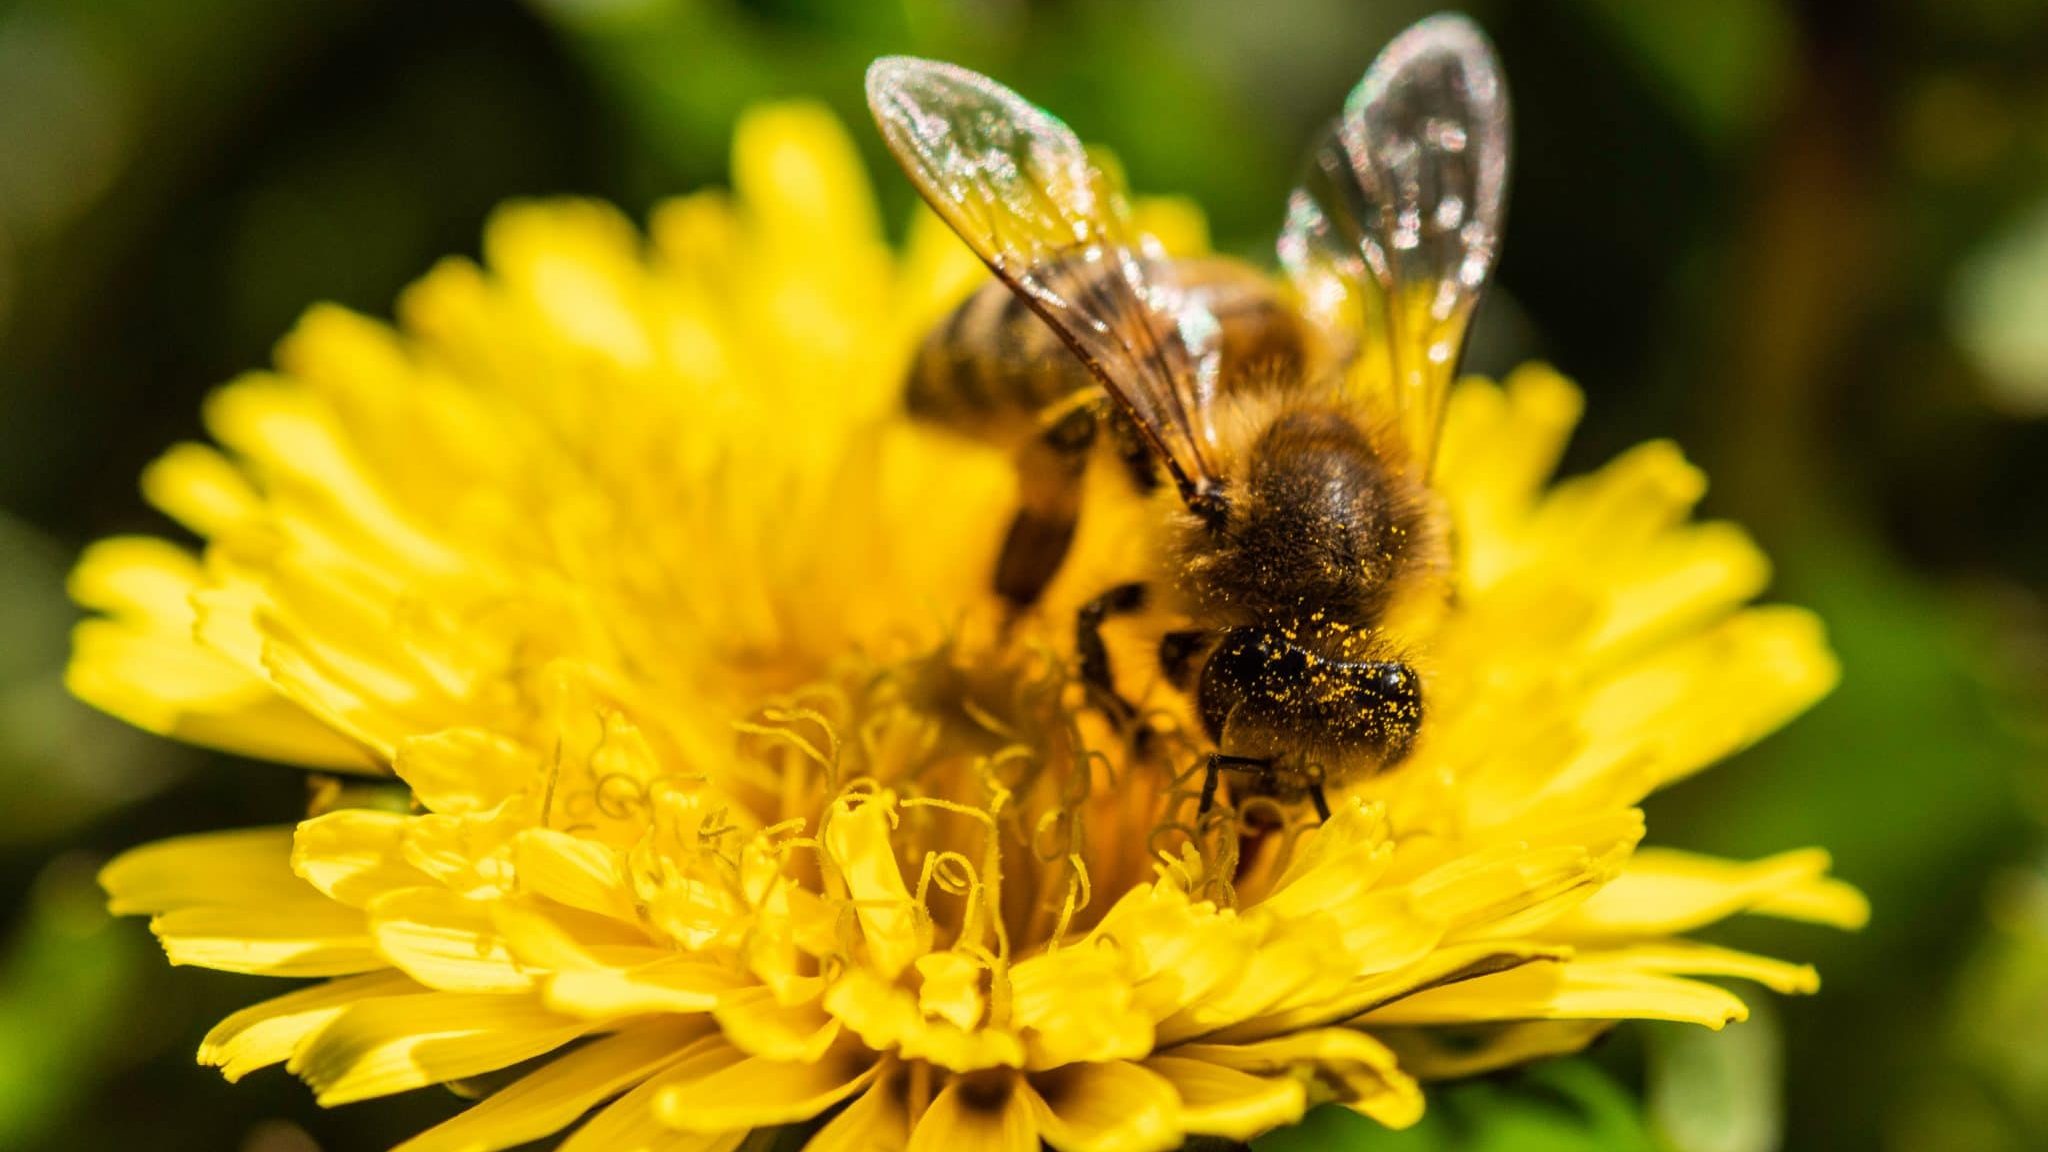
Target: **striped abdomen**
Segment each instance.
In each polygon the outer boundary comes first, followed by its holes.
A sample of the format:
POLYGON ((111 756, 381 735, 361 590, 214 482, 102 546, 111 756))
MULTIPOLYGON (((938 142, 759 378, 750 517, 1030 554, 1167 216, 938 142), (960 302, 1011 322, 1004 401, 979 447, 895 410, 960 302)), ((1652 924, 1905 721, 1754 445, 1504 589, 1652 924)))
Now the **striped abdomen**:
MULTIPOLYGON (((991 281, 932 330, 913 363, 907 386, 907 406, 916 415, 998 443, 1015 443, 1032 432, 1044 410, 1096 385, 1087 369, 1020 297, 1000 281, 991 281)), ((1224 258, 1172 261, 1172 272, 1158 272, 1185 287, 1192 302, 1215 315, 1223 331, 1221 387, 1227 391, 1250 376, 1269 378, 1298 373, 1306 359, 1307 332, 1296 312, 1277 294, 1273 280, 1251 266, 1224 258)), ((1093 274, 1110 274, 1105 266, 1093 274)))

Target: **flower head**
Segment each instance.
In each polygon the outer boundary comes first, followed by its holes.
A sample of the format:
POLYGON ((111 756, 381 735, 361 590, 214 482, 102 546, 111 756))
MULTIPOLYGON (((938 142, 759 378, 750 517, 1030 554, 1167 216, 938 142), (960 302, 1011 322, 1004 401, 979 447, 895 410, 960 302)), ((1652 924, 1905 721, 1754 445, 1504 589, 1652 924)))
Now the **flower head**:
MULTIPOLYGON (((1743 1003, 1707 976, 1810 991, 1811 969, 1685 940, 1690 931, 1743 911, 1854 926, 1865 907, 1812 850, 1744 864, 1642 847, 1641 798, 1769 732, 1827 691, 1836 672, 1814 619, 1797 609, 1744 607, 1766 581, 1765 560, 1737 528, 1688 520, 1703 480, 1668 444, 1646 445, 1586 477, 1548 483, 1580 400, 1547 368, 1459 386, 1448 411, 1437 485, 1458 540, 1453 607, 1412 627, 1431 715, 1407 763, 1335 796, 1330 821, 1255 799, 1222 820, 1195 821, 1200 742, 1171 692, 1145 691, 1154 738, 1133 743, 1083 703, 1067 641, 1076 604, 1145 563, 1140 507, 1109 476, 1093 488, 1076 550, 1037 614, 1007 628, 987 581, 1015 484, 1004 456, 910 423, 896 400, 913 341, 981 276, 971 257, 930 221, 893 257, 850 144, 825 113, 789 106, 755 113, 739 129, 733 197, 697 194, 659 208, 645 241, 611 210, 581 201, 512 205, 490 224, 483 265, 449 260, 406 292, 395 329, 334 308, 315 308, 279 348, 278 371, 226 385, 206 408, 215 446, 174 447, 144 477, 147 497, 205 541, 199 554, 162 540, 110 539, 81 560, 74 690, 109 711, 166 735, 371 782, 337 790, 296 826, 203 834, 133 850, 103 875, 117 911, 147 914, 173 962, 318 981, 223 1020, 200 1053, 232 1079, 280 1062, 333 1104, 514 1069, 505 1086, 406 1149, 506 1148, 570 1129, 568 1149, 730 1149, 757 1127, 812 1125, 812 1147, 1162 1149, 1201 1133, 1246 1139, 1332 1100, 1398 1127, 1422 1112, 1420 1082, 1578 1048, 1619 1019, 1731 1022, 1743 1003)), ((1201 245, 1199 218, 1159 201, 1141 215, 1170 249, 1201 245)), ((1140 619, 1110 638, 1134 650, 1148 638, 1140 619)))

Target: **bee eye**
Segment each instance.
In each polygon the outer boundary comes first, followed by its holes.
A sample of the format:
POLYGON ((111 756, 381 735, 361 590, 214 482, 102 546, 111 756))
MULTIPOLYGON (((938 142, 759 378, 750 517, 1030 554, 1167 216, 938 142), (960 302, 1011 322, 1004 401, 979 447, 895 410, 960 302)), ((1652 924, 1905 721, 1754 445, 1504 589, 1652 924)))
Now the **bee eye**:
POLYGON ((1405 695, 1413 691, 1415 680, 1413 675, 1406 667, 1399 665, 1390 665, 1382 668, 1378 675, 1378 687, 1385 693, 1391 696, 1405 695))

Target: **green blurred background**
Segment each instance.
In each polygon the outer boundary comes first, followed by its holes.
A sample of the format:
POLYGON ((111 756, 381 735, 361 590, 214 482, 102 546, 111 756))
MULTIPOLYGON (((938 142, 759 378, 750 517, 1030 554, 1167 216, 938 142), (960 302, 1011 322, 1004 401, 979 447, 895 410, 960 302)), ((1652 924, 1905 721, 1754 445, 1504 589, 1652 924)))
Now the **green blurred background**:
MULTIPOLYGON (((1385 1138, 1330 1119, 1269 1146, 1395 1149, 2034 1149, 2048 1146, 2048 610, 2048 6, 2029 0, 1505 0, 1467 7, 1496 38, 1515 95, 1517 163, 1506 253, 1472 351, 1483 371, 1542 356, 1582 381, 1592 400, 1569 466, 1582 469, 1647 436, 1677 436, 1714 476, 1708 511, 1752 524, 1780 564, 1774 594, 1825 616, 1848 669, 1842 689, 1790 731, 1651 805, 1655 840, 1742 855, 1824 843, 1877 910, 1866 933, 1742 924, 1727 938, 1819 963, 1826 988, 1721 1034, 1629 1027, 1587 1057, 1450 1090, 1421 1131, 1385 1138)), ((166 531, 135 495, 137 470, 171 440, 198 435, 198 397, 266 353, 304 305, 325 298, 383 314, 399 288, 445 252, 474 252, 489 207, 515 194, 595 193, 639 213, 662 196, 723 179, 730 125, 749 102, 798 95, 826 101, 857 127, 895 221, 910 199, 864 125, 859 75, 874 55, 904 51, 956 60, 1009 81, 1121 155, 1139 189, 1189 192, 1208 207, 1219 246, 1255 254, 1266 246, 1301 146, 1386 39, 1429 7, 1404 0, 825 3, 821 0, 434 0, 0 0, 0 846, 0 1149, 381 1149, 460 1103, 442 1091, 324 1113, 277 1071, 230 1089, 191 1059, 206 1024, 269 990, 264 982, 165 966, 139 923, 106 920, 91 875, 110 852, 164 834, 287 819, 305 800, 295 774, 144 739, 66 699, 58 680, 72 618, 61 581, 80 545, 109 531, 166 531)))

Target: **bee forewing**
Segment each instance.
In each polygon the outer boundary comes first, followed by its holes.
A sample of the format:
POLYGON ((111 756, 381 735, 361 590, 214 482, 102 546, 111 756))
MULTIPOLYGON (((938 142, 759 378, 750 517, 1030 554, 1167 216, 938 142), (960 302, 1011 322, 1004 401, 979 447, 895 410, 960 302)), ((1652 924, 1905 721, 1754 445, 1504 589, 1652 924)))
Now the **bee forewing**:
POLYGON ((997 274, 1051 325, 1132 417, 1189 500, 1215 485, 1207 411, 1215 390, 1219 327, 1169 278, 1148 272, 1122 196, 1091 162, 1077 137, 1058 119, 987 77, 950 64, 891 56, 872 64, 867 77, 868 100, 885 140, 926 201, 997 274))
POLYGON ((1074 247, 1127 245, 1129 215, 1120 195, 1103 179, 1070 129, 1058 119, 985 76, 954 65, 906 57, 877 59, 867 74, 868 101, 887 144, 934 209, 985 259, 1008 258, 1035 264, 1074 247))
POLYGON ((1464 17, 1440 14, 1411 26, 1383 50, 1344 104, 1343 114, 1311 152, 1304 181, 1291 196, 1278 251, 1312 318, 1363 344, 1357 351, 1369 361, 1354 377, 1366 388, 1381 389, 1416 464, 1426 470, 1433 456, 1445 394, 1455 373, 1470 318, 1493 268, 1500 237, 1510 153, 1508 98, 1495 56, 1483 34, 1464 17))

